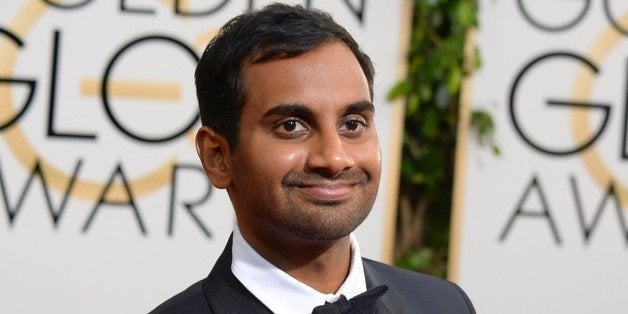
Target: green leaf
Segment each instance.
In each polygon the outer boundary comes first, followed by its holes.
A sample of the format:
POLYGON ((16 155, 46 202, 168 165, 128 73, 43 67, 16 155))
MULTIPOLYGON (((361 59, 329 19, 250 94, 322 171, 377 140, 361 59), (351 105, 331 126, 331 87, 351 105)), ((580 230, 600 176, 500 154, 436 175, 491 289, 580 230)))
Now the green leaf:
POLYGON ((420 184, 425 182, 425 176, 421 173, 414 173, 409 176, 409 180, 413 183, 416 184, 420 184))
POLYGON ((437 137, 438 133, 438 113, 432 110, 425 113, 425 117, 423 121, 422 130, 423 133, 426 138, 431 139, 437 137))
POLYGON ((447 82, 448 89, 450 94, 457 94, 460 88, 463 75, 462 74, 462 69, 460 68, 452 68, 449 73, 448 79, 447 82))
POLYGON ((419 109, 420 102, 419 97, 415 94, 413 94, 409 96, 406 110, 406 115, 410 116, 414 116, 417 112, 419 109))
POLYGON ((424 84, 422 84, 419 91, 420 99, 425 100, 429 100, 432 96, 432 91, 431 86, 424 84))
POLYGON ((475 8, 471 1, 458 1, 455 11, 455 15, 458 22, 464 27, 469 27, 474 26, 476 21, 475 14, 475 8))
POLYGON ((388 95, 388 100, 392 101, 402 96, 406 95, 410 92, 411 86, 411 82, 408 80, 405 80, 398 82, 390 91, 388 95))
POLYGON ((429 265, 432 260, 434 255, 432 249, 428 248, 422 248, 411 251, 397 263, 398 266, 406 269, 415 270, 420 270, 425 268, 429 265))
POLYGON ((501 151, 499 147, 495 144, 494 143, 491 147, 494 155, 499 156, 501 155, 501 151))

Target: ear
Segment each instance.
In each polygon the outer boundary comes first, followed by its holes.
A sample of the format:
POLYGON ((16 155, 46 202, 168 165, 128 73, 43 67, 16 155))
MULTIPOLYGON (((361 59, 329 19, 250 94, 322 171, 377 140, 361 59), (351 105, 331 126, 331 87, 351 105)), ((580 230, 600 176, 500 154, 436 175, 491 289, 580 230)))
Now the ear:
POLYGON ((232 164, 228 141, 225 137, 207 126, 203 126, 197 132, 195 141, 197 153, 200 159, 205 172, 213 185, 217 188, 222 189, 226 188, 231 184, 232 174, 232 164))

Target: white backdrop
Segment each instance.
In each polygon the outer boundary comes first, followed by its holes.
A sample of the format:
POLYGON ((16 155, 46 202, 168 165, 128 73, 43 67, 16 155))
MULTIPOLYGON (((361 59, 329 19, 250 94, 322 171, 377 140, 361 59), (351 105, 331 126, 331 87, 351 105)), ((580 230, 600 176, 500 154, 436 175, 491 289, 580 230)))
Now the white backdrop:
POLYGON ((470 102, 473 108, 489 110, 496 123, 496 141, 502 152, 500 156, 493 155, 489 149, 479 146, 473 134, 467 134, 460 140, 469 146, 463 150, 457 171, 459 207, 455 209, 460 229, 457 237, 453 275, 468 292, 480 313, 625 313, 628 309, 628 141, 628 2, 621 0, 588 1, 540 0, 485 1, 481 1, 480 22, 477 39, 483 65, 473 78, 470 102))
MULTIPOLYGON (((0 313, 145 313, 167 298, 207 275, 232 229, 234 216, 225 192, 211 189, 195 156, 192 140, 199 123, 195 120, 196 102, 193 84, 193 70, 204 45, 228 18, 271 1, 220 0, 208 1, 195 0, 183 1, 24 0, 0 2, 0 313)), ((290 1, 327 10, 357 38, 376 65, 376 88, 377 126, 384 154, 383 180, 373 212, 357 232, 365 256, 385 260, 389 253, 393 219, 385 204, 394 202, 396 182, 401 108, 385 101, 386 94, 398 76, 398 62, 401 56, 403 1, 336 0, 332 1, 290 1)))

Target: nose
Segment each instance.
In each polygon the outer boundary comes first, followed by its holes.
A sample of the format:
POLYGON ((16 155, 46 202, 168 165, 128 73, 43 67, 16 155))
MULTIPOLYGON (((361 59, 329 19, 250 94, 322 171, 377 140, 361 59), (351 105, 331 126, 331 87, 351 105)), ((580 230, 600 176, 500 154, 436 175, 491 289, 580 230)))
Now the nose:
POLYGON ((325 134, 322 133, 312 139, 310 146, 310 150, 307 161, 307 167, 312 171, 324 174, 329 177, 333 177, 343 171, 351 168, 355 166, 355 162, 349 150, 350 149, 337 132, 328 132, 325 134))

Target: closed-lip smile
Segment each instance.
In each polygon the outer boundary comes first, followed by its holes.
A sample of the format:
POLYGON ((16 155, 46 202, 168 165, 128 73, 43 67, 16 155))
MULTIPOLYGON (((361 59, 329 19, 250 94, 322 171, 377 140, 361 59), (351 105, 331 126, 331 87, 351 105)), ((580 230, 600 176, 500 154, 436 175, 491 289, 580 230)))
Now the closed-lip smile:
POLYGON ((347 198, 351 193, 354 183, 337 183, 335 184, 309 184, 297 185, 295 186, 298 190, 315 199, 327 201, 339 201, 347 198))

